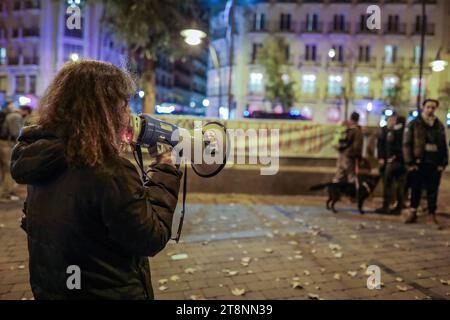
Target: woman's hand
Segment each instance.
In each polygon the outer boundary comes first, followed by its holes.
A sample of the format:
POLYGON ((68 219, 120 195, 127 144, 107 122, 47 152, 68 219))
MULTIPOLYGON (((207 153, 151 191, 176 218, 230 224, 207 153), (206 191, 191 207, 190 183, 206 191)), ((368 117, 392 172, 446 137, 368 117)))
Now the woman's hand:
POLYGON ((175 161, 171 151, 169 151, 156 156, 156 163, 159 164, 167 164, 171 166, 175 167, 175 161))

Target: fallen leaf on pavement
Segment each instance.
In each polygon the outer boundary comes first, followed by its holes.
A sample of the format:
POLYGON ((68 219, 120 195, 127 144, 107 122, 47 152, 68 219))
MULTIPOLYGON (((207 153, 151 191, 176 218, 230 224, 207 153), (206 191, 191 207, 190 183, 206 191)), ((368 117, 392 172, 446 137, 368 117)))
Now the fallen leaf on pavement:
POLYGON ((157 282, 161 285, 168 283, 168 279, 161 279, 157 282))
POLYGON ((349 236, 351 237, 349 238, 353 239, 357 239, 357 235, 353 234, 349 236))
POLYGON ((266 248, 265 251, 267 253, 273 253, 273 249, 269 248, 266 248))
POLYGON ((317 294, 309 293, 308 295, 309 299, 314 300, 319 300, 320 298, 321 297, 317 294))
POLYGON ((292 288, 295 289, 303 289, 303 287, 300 282, 296 282, 296 281, 292 283, 292 288))
POLYGON ((303 274, 304 272, 304 275, 309 276, 310 274, 311 273, 307 270, 304 270, 303 274))
POLYGON ((251 257, 243 257, 241 260, 242 262, 249 263, 251 261, 251 257))
POLYGON ((232 289, 231 293, 235 296, 241 296, 245 295, 246 291, 245 289, 233 288, 235 289, 232 289))
POLYGON ((180 280, 180 277, 178 275, 174 275, 170 277, 170 280, 175 282, 176 281, 180 280))
POLYGON ((187 268, 183 271, 188 274, 192 274, 195 273, 196 269, 194 268, 187 268))
POLYGON ((181 253, 179 254, 175 254, 171 255, 171 259, 174 260, 183 260, 188 258, 188 255, 185 253, 181 253))
POLYGON ((320 271, 322 273, 323 273, 327 270, 325 268, 321 268, 320 271))
POLYGON ((197 295, 191 295, 190 298, 192 300, 206 300, 203 296, 197 295))
POLYGON ((335 280, 341 280, 341 277, 339 273, 335 273, 333 277, 335 280))
POLYGON ((450 280, 448 280, 440 279, 440 282, 444 285, 450 285, 450 280))
POLYGON ((403 292, 407 291, 408 289, 408 287, 406 286, 397 285, 397 287, 396 285, 397 289, 403 292))
POLYGON ((168 287, 164 286, 160 286, 159 289, 160 291, 164 291, 168 289, 168 287))
POLYGON ((290 241, 289 244, 292 245, 298 245, 298 242, 296 241, 290 241))
POLYGON ((342 258, 343 255, 342 252, 338 252, 334 254, 335 258, 342 258))
POLYGON ((355 277, 357 275, 357 271, 348 271, 347 274, 352 277, 355 277))
POLYGON ((395 280, 398 282, 403 282, 403 279, 401 277, 397 277, 395 280))

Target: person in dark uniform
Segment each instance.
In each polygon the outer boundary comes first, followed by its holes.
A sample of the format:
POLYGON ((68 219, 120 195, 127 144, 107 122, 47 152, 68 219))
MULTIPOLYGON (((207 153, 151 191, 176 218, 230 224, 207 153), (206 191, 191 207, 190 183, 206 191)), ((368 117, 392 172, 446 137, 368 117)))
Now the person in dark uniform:
POLYGON ((404 187, 406 180, 406 170, 403 158, 402 146, 405 121, 404 117, 393 115, 388 120, 387 126, 382 129, 378 142, 378 150, 379 162, 381 166, 381 171, 383 178, 384 187, 383 198, 383 206, 375 211, 379 213, 400 214, 403 208, 404 196, 404 187), (390 205, 393 195, 395 193, 397 202, 395 209, 390 210, 390 205))
POLYGON ((436 110, 439 106, 439 101, 431 99, 426 99, 423 103, 420 114, 415 120, 411 121, 405 131, 404 137, 403 150, 404 158, 411 176, 412 187, 411 202, 411 207, 409 213, 405 219, 405 223, 414 223, 417 218, 417 209, 420 203, 422 191, 424 188, 427 193, 427 197, 430 222, 440 229, 440 226, 436 218, 438 191, 442 173, 445 169, 448 163, 448 150, 447 146, 445 128, 441 121, 435 115, 436 110))

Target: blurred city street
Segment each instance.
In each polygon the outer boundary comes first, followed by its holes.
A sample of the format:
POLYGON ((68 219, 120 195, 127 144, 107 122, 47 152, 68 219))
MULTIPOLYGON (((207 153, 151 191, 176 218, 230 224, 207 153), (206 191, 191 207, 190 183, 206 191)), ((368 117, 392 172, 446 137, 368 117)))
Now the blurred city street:
MULTIPOLYGON (((151 260, 152 279, 156 299, 450 299, 450 215, 441 213, 437 215, 444 226, 444 230, 436 230, 426 223, 425 217, 420 217, 416 225, 404 225, 398 216, 382 216, 369 213, 361 217, 354 209, 354 204, 345 201, 340 204, 340 211, 336 215, 324 210, 324 197, 300 196, 267 196, 190 194, 182 240, 179 244, 170 242, 164 250, 151 260), (366 270, 369 265, 380 266, 382 286, 380 290, 369 290, 366 285, 367 279, 366 270)), ((18 204, 10 205, 3 204, 1 208, 0 227, 0 241, 3 245, 0 250, 0 299, 32 299, 28 278, 26 239, 25 233, 19 228, 20 209, 18 204)), ((366 203, 368 210, 379 205, 379 198, 366 203)), ((441 201, 440 211, 450 212, 448 207, 441 201)))

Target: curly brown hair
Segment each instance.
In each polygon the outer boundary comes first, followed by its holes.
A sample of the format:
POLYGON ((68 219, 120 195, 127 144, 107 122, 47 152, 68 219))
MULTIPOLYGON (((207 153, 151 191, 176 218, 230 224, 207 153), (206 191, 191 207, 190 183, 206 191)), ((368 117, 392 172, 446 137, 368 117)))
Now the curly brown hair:
POLYGON ((57 74, 40 101, 38 126, 59 132, 66 145, 66 157, 69 164, 77 166, 95 166, 103 164, 107 157, 120 153, 124 134, 129 123, 129 112, 128 101, 135 92, 136 88, 132 77, 126 72, 108 63, 92 60, 79 60, 81 61, 67 63, 57 74))

